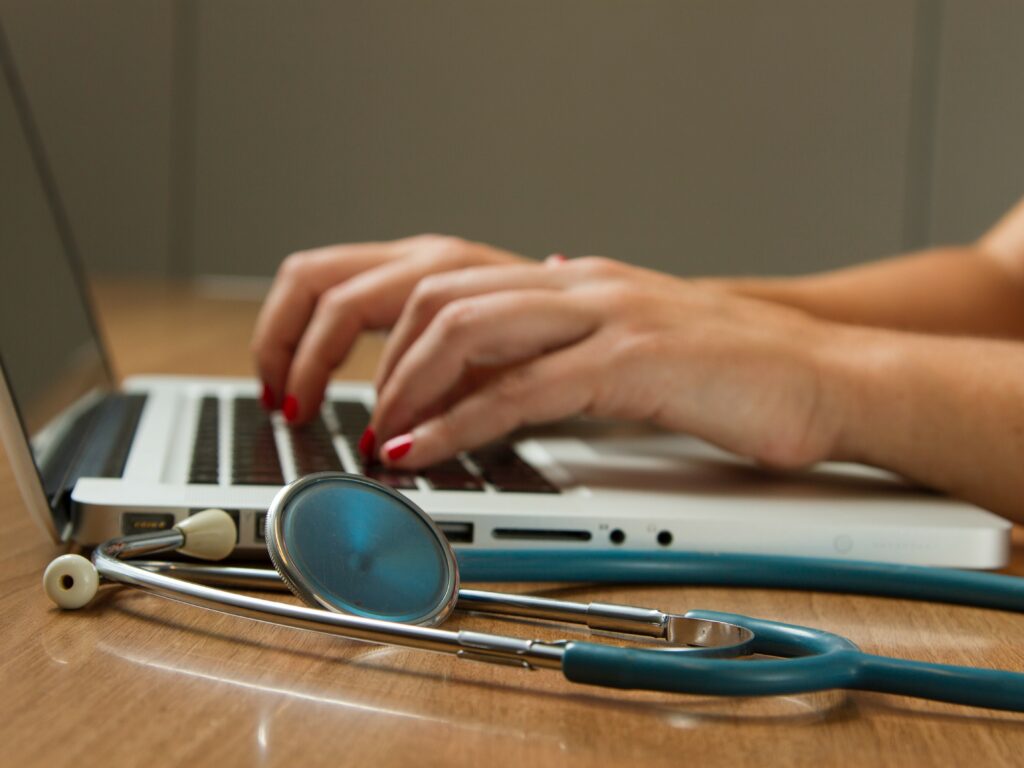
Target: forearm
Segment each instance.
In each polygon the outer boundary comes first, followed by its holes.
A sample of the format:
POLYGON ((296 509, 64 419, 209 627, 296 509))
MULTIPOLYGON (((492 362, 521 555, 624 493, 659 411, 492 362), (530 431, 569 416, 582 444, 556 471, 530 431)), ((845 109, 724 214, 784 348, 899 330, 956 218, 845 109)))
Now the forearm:
POLYGON ((880 466, 1018 521, 1024 523, 1024 343, 966 338, 949 338, 848 327, 838 331, 834 346, 823 352, 825 390, 832 399, 824 404, 841 414, 841 423, 832 457, 880 466))
POLYGON ((746 278, 711 280, 709 284, 746 296, 792 306, 820 318, 843 323, 933 333, 1024 338, 1024 279, 980 246, 935 249, 831 272, 793 278, 762 279, 746 278))

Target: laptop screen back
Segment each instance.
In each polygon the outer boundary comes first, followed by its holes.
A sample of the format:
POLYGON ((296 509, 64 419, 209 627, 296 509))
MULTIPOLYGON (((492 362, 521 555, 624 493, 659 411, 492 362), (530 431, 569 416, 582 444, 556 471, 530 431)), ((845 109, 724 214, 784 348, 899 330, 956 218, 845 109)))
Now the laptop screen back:
POLYGON ((35 463, 43 476, 47 457, 78 413, 111 387, 110 375, 77 271, 74 249, 31 116, 11 59, 11 52, 0 28, 0 167, 3 176, 0 185, 0 359, 23 426, 30 439, 35 463))

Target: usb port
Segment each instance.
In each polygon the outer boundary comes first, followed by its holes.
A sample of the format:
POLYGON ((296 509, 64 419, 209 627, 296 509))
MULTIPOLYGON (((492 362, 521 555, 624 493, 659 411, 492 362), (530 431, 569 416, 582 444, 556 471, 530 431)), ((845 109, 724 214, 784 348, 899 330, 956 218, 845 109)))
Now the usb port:
POLYGON ((258 541, 265 541, 266 522, 267 514, 265 513, 259 513, 255 515, 255 539, 258 541))
POLYGON ((167 513, 155 513, 127 512, 122 514, 122 535, 129 535, 170 529, 174 525, 175 519, 173 514, 167 513))
POLYGON ((450 543, 473 543, 474 526, 472 523, 452 522, 438 522, 437 524, 450 543))

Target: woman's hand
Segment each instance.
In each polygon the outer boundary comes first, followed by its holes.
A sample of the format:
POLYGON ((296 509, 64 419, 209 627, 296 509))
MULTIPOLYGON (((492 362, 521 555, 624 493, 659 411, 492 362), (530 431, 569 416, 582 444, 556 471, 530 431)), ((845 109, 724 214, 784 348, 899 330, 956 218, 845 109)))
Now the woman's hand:
POLYGON ((823 383, 829 341, 836 327, 792 309, 698 287, 686 281, 601 258, 585 258, 572 261, 480 267, 435 275, 422 280, 411 294, 385 350, 378 376, 378 403, 367 441, 380 440, 380 460, 399 467, 420 467, 483 444, 521 426, 564 418, 578 414, 645 421, 701 436, 729 450, 774 466, 795 467, 830 456, 836 444, 843 411, 837 392, 823 383))
POLYGON ((281 407, 289 422, 302 423, 318 412, 331 371, 343 362, 361 330, 390 328, 398 317, 411 291, 424 276, 472 266, 525 263, 520 256, 496 248, 451 237, 424 235, 389 242, 340 245, 293 254, 283 262, 258 318, 251 347, 264 387, 263 402, 266 407, 281 407))

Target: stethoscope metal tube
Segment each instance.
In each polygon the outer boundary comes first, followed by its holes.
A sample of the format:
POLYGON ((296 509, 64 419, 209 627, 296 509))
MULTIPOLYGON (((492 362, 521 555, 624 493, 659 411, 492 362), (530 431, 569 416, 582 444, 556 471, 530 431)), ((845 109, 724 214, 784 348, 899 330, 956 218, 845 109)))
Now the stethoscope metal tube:
MULTIPOLYGON (((282 546, 270 552, 277 572, 155 562, 133 564, 125 559, 174 550, 212 560, 224 557, 234 548, 235 526, 228 514, 212 509, 178 523, 174 530, 110 540, 95 550, 92 563, 74 554, 53 561, 43 578, 49 595, 61 607, 82 607, 95 593, 100 578, 130 584, 174 600, 233 615, 365 641, 452 654, 458 657, 530 668, 560 669, 569 680, 604 686, 697 694, 759 696, 844 688, 892 693, 976 706, 1024 712, 1024 673, 924 663, 863 654, 853 642, 828 632, 737 615, 693 610, 682 616, 641 608, 458 589, 455 561, 447 541, 425 513, 401 495, 361 477, 326 473, 304 477, 282 490, 267 513, 282 546), (668 641, 658 650, 620 647, 581 641, 542 641, 469 631, 451 631, 421 625, 440 621, 455 607, 479 612, 565 622, 668 641), (330 610, 278 602, 214 588, 211 584, 280 589, 283 581, 302 599, 330 610), (782 657, 749 661, 721 657, 740 654, 782 657)), ((735 583, 748 581, 756 570, 771 584, 830 585, 801 575, 820 574, 820 562, 802 572, 798 559, 732 561, 735 583)), ((893 568, 862 563, 832 586, 864 584, 868 593, 886 593, 893 568)), ((957 601, 997 579, 1003 587, 1001 598, 1011 604, 1024 588, 1020 579, 962 574, 965 585, 957 601)), ((630 561, 620 572, 647 573, 647 580, 671 581, 668 562, 660 557, 655 564, 630 561)), ((583 556, 574 565, 586 565, 573 575, 611 573, 583 556)), ((547 558, 547 575, 558 579, 563 559, 547 558)), ((728 572, 711 568, 714 583, 728 582, 728 572)), ((696 566, 681 562, 684 579, 694 579, 696 566)), ((943 572, 931 586, 954 578, 943 572)), ((484 560, 489 566, 506 567, 497 560, 484 560)))
MULTIPOLYGON (((263 569, 225 568, 185 563, 144 562, 130 563, 120 558, 179 549, 186 544, 186 536, 176 528, 168 531, 114 539, 97 547, 91 559, 99 576, 108 581, 128 584, 172 600, 236 616, 355 639, 450 654, 463 658, 537 668, 561 669, 565 650, 570 644, 564 641, 547 642, 469 631, 453 631, 356 616, 259 598, 212 587, 208 585, 279 589, 284 585, 277 572, 263 569)), ((605 604, 587 604, 469 590, 460 591, 461 609, 579 623, 596 628, 667 639, 673 649, 712 655, 740 655, 754 638, 749 630, 709 620, 670 615, 655 610, 605 604)))
POLYGON ((176 601, 231 615, 364 641, 388 644, 460 656, 515 663, 530 667, 560 669, 564 648, 562 643, 547 643, 475 632, 451 631, 349 615, 253 597, 167 576, 123 561, 119 557, 132 553, 147 554, 179 548, 184 542, 184 535, 173 531, 112 540, 98 547, 93 554, 93 564, 101 578, 130 585, 176 601))
MULTIPOLYGON (((753 633, 726 623, 702 620, 652 609, 597 602, 583 603, 528 596, 467 589, 459 589, 456 607, 462 611, 584 625, 590 629, 663 639, 673 648, 705 649, 705 656, 715 649, 715 655, 728 656, 744 655, 753 633)), ((137 561, 134 566, 153 573, 171 574, 182 580, 214 586, 239 589, 289 591, 276 570, 244 567, 219 566, 171 561, 137 561)))

